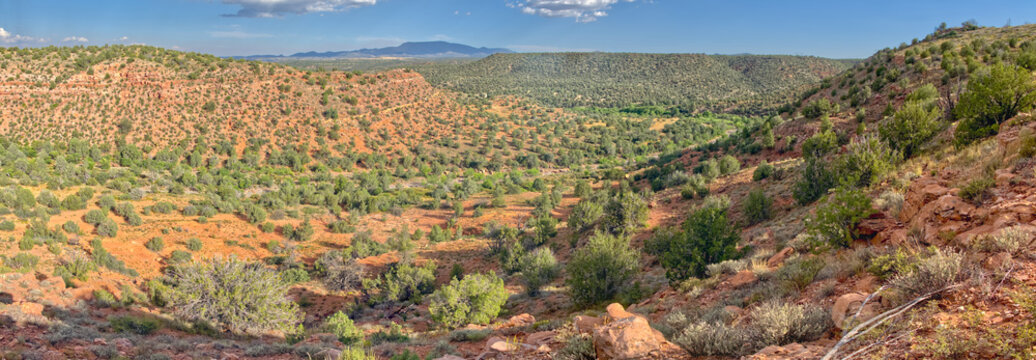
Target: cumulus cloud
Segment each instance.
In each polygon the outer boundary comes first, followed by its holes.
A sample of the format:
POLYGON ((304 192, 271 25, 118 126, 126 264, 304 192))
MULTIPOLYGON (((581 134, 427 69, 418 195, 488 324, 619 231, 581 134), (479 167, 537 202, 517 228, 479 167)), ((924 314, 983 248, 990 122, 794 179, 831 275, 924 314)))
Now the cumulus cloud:
POLYGON ((579 22, 591 22, 596 20, 600 17, 607 16, 607 12, 613 4, 620 2, 631 2, 635 0, 526 0, 512 4, 512 7, 516 7, 526 14, 548 17, 563 17, 574 18, 579 22))
POLYGON ((64 42, 80 42, 85 43, 89 41, 90 40, 84 37, 70 36, 71 37, 66 37, 61 41, 64 42))
POLYGON ((1 27, 0 28, 0 43, 8 43, 6 44, 14 43, 37 42, 42 42, 46 41, 46 39, 27 36, 12 33, 1 27))
POLYGON ((228 14, 223 16, 236 17, 261 17, 265 18, 282 16, 286 14, 302 14, 320 12, 334 12, 343 11, 352 8, 376 5, 378 0, 221 0, 225 4, 242 6, 236 14, 228 14))

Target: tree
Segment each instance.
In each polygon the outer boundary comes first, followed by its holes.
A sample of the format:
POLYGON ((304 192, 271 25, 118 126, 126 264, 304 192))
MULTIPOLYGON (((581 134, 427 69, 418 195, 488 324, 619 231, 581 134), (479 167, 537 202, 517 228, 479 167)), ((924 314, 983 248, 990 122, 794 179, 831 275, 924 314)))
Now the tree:
POLYGON ((639 228, 647 220, 648 210, 646 202, 638 195, 629 191, 623 191, 616 195, 609 201, 604 210, 603 222, 605 229, 613 234, 629 233, 639 228))
POLYGON ((365 270, 363 265, 359 263, 351 256, 347 256, 343 251, 329 251, 322 255, 317 264, 318 269, 323 273, 322 281, 326 288, 331 291, 346 292, 357 289, 361 283, 365 270))
POLYGON ((170 276, 172 284, 169 302, 179 317, 190 320, 211 322, 230 332, 255 334, 272 330, 289 331, 299 322, 298 305, 286 296, 289 285, 281 280, 278 274, 260 264, 242 262, 232 257, 227 259, 217 258, 207 262, 176 266, 172 270, 170 276))
POLYGON ((602 232, 593 234, 585 246, 576 250, 567 265, 568 276, 567 281, 573 301, 579 305, 592 305, 613 299, 620 291, 626 288, 639 267, 639 259, 637 253, 629 247, 629 238, 624 235, 614 235, 602 232))
POLYGON ((749 224, 756 224, 771 218, 772 214, 772 206, 773 200, 764 193, 762 189, 758 188, 751 191, 745 200, 743 210, 746 218, 749 224))
POLYGON ((503 281, 495 273, 491 272, 487 274, 477 274, 465 276, 461 279, 453 278, 449 284, 443 286, 431 295, 428 309, 433 321, 450 328, 454 328, 468 324, 487 324, 499 314, 501 307, 507 302, 508 294, 503 281))
POLYGON ((707 199, 701 207, 691 213, 681 226, 681 231, 673 234, 668 241, 668 249, 664 250, 661 256, 661 263, 667 270, 667 277, 672 281, 681 281, 693 276, 700 277, 706 274, 706 265, 736 258, 741 255, 736 246, 740 240, 739 232, 730 223, 728 219, 729 200, 713 196, 707 199))
POLYGON ((871 205, 871 200, 861 190, 844 187, 840 187, 834 193, 823 205, 818 207, 814 218, 806 220, 806 228, 816 240, 822 240, 835 247, 848 247, 852 240, 859 238, 856 227, 864 219, 871 215, 874 211, 871 205))
POLYGON ((905 159, 916 155, 922 145, 926 143, 936 135, 941 127, 939 123, 940 111, 937 107, 930 107, 921 102, 908 102, 890 118, 879 126, 879 134, 882 140, 889 144, 892 148, 899 151, 905 159))
POLYGON ((1016 65, 997 64, 981 70, 971 78, 955 109, 956 116, 961 120, 955 133, 955 145, 964 146, 984 137, 996 134, 1001 124, 1019 113, 1030 110, 1036 100, 1036 85, 1030 72, 1016 65))
POLYGON ((520 262, 521 281, 525 284, 527 293, 531 295, 536 295, 542 286, 548 284, 556 278, 559 274, 560 268, 552 251, 546 247, 541 247, 523 256, 520 262))

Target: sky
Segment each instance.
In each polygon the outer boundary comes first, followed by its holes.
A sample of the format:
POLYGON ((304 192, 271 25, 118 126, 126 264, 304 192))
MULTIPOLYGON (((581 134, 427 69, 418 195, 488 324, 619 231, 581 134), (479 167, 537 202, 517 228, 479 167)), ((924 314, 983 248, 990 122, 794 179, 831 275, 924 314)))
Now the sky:
POLYGON ((519 52, 568 51, 735 54, 742 53, 808 55, 836 58, 864 58, 883 48, 922 37, 943 21, 953 26, 970 19, 983 26, 1019 25, 1036 21, 1036 1, 918 0, 817 1, 797 0, 93 0, 0 0, 0 47, 142 44, 222 56, 291 53, 310 51, 335 51, 391 46, 407 41, 443 40, 476 46, 505 47, 519 52))

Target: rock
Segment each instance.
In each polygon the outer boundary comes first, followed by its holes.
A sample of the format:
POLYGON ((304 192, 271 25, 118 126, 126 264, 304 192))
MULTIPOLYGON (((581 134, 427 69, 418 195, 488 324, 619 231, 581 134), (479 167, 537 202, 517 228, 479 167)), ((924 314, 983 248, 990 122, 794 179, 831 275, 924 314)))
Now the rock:
POLYGON ((327 349, 316 354, 315 359, 338 360, 341 356, 342 352, 336 349, 327 349))
POLYGON ((832 320, 837 327, 844 329, 850 324, 846 321, 852 318, 859 312, 859 314, 854 321, 858 323, 869 319, 878 314, 880 309, 880 299, 876 297, 871 299, 864 307, 863 303, 867 300, 868 294, 858 293, 851 293, 840 296, 836 301, 831 311, 832 320), (862 305, 864 310, 859 310, 862 305))
POLYGON ((736 288, 749 284, 756 282, 758 278, 755 273, 750 270, 743 270, 731 277, 728 281, 731 287, 736 288))
POLYGON ((1010 253, 1006 252, 1001 252, 994 255, 985 258, 982 262, 983 267, 987 270, 993 271, 998 270, 1005 269, 1010 266, 1013 259, 1010 253))
POLYGON ((530 334, 526 337, 525 342, 531 344, 544 344, 548 343, 553 340, 556 334, 552 331, 542 331, 530 334))
POLYGON ((464 358, 449 354, 440 357, 433 360, 465 360, 464 358))
POLYGON ((487 340, 485 348, 485 352, 509 352, 517 350, 519 348, 518 344, 511 343, 499 337, 494 336, 487 340))
POLYGON ((133 348, 133 343, 129 339, 125 338, 116 338, 110 342, 120 351, 127 351, 133 348))
POLYGON ((790 247, 786 247, 772 256, 767 260, 767 266, 771 268, 776 268, 792 255, 794 254, 794 249, 790 247))
POLYGON ((240 358, 238 355, 231 353, 227 352, 223 352, 220 356, 220 360, 236 360, 240 358))
POLYGON ((593 335, 595 351, 598 359, 605 360, 640 359, 663 353, 674 345, 668 342, 658 330, 653 329, 645 318, 625 311, 620 304, 612 304, 607 307, 609 320, 603 325, 595 329, 593 335))
POLYGON ((527 326, 531 325, 535 323, 535 317, 527 313, 517 315, 513 316, 499 326, 503 328, 518 327, 527 326))
POLYGON ((813 351, 816 350, 823 350, 821 349, 812 349, 797 343, 793 343, 782 346, 778 346, 774 345, 768 346, 759 351, 755 354, 745 358, 748 359, 757 360, 788 359, 812 359, 819 358, 820 354, 819 351, 813 351))
POLYGON ((578 333, 589 333, 593 331, 593 329, 601 325, 603 325, 604 321, 603 319, 597 317, 581 315, 576 315, 573 320, 573 324, 578 333))

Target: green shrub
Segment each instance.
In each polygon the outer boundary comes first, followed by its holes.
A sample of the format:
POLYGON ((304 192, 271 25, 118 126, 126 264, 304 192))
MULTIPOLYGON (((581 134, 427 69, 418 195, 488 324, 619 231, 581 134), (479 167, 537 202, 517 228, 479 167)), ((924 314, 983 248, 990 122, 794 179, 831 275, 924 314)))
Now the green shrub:
POLYGON ((160 252, 165 247, 164 240, 160 237, 153 237, 145 243, 145 247, 150 250, 156 252, 160 252))
POLYGON ((39 257, 28 253, 19 253, 14 256, 9 258, 5 257, 0 257, 3 261, 3 265, 15 269, 22 271, 29 271, 34 269, 39 262, 39 257))
POLYGON ((93 302, 99 306, 111 308, 120 307, 122 304, 112 293, 106 290, 102 289, 98 289, 93 291, 93 302))
POLYGON ((348 346, 343 348, 339 357, 338 360, 378 360, 374 353, 373 350, 365 349, 361 347, 356 347, 348 346))
POLYGON ((958 194, 961 198, 974 203, 982 203, 989 195, 989 190, 995 185, 995 181, 992 177, 984 176, 970 181, 960 188, 958 194))
POLYGON ((614 196, 607 204, 604 209, 602 224, 606 230, 613 234, 628 234, 638 229, 647 221, 648 209, 646 202, 638 195, 629 191, 625 191, 614 196))
POLYGON ((64 198, 61 203, 61 208, 65 210, 80 210, 85 209, 86 205, 86 201, 77 194, 73 194, 64 198))
POLYGON ((71 220, 66 222, 62 225, 62 229, 66 232, 72 234, 78 234, 80 230, 79 225, 75 222, 71 220))
POLYGON ((351 244, 345 251, 347 255, 356 258, 363 258, 380 255, 388 251, 387 246, 374 240, 373 239, 369 231, 362 231, 354 234, 351 240, 351 244))
POLYGON ((171 213, 176 209, 175 205, 169 202, 165 201, 159 201, 151 207, 152 212, 163 214, 167 214, 171 213))
POLYGON ((909 267, 909 271, 900 272, 889 281, 890 285, 899 290, 906 300, 943 289, 961 280, 963 272, 963 257, 960 253, 945 252, 933 247, 929 256, 918 259, 917 263, 909 267))
POLYGON ((753 172, 753 181, 759 181, 773 176, 775 169, 773 165, 771 165, 764 160, 756 167, 756 168, 753 172))
POLYGON ((84 221, 87 223, 95 226, 105 221, 107 218, 106 214, 101 210, 96 209, 92 209, 87 212, 84 217, 84 221))
POLYGON ((103 221, 97 225, 96 231, 98 235, 109 237, 115 237, 118 231, 118 227, 116 223, 112 220, 107 218, 103 221))
MULTIPOLYGON (((832 247, 848 247, 852 241, 859 238, 856 227, 864 219, 874 213, 869 197, 860 190, 840 187, 825 203, 817 208, 815 216, 806 220, 806 228, 816 241, 821 241, 832 247)), ((823 244, 814 244, 814 248, 823 246, 823 244)))
POLYGON ((310 281, 310 277, 308 272, 304 268, 293 267, 281 271, 279 275, 281 280, 285 283, 291 285, 302 283, 310 281))
POLYGON ((1001 124, 1019 113, 1030 110, 1036 102, 1036 85, 1030 72, 1018 66, 1000 63, 980 70, 969 79, 966 90, 961 96, 954 112, 957 118, 961 119, 954 134, 954 143, 960 148, 982 138, 996 134, 1001 124))
POLYGON ((314 231, 312 227, 308 221, 304 221, 296 227, 293 227, 289 224, 284 225, 283 229, 283 233, 285 237, 289 240, 297 242, 304 242, 308 240, 313 235, 314 231))
POLYGON ((811 119, 815 119, 838 112, 840 108, 838 104, 830 102, 827 98, 821 98, 811 102, 802 108, 801 112, 804 117, 811 119))
POLYGON ((864 136, 853 141, 849 145, 846 153, 840 157, 835 167, 835 173, 841 177, 841 183, 852 186, 865 187, 878 182, 884 175, 894 170, 901 157, 899 153, 883 142, 872 136, 864 136))
POLYGON ((632 278, 639 269, 639 258, 637 253, 630 248, 628 237, 621 235, 617 236, 602 232, 598 232, 591 236, 587 244, 575 251, 567 265, 567 282, 574 302, 579 305, 592 305, 613 299, 617 294, 628 286, 632 278))
POLYGON ((575 334, 567 339, 564 346, 556 353, 558 360, 596 360, 597 357, 592 338, 589 334, 575 334))
POLYGON ((408 262, 394 264, 380 277, 376 279, 363 279, 363 289, 369 299, 375 302, 389 301, 418 303, 424 295, 431 293, 434 289, 436 263, 427 260, 421 267, 408 262))
POLYGON ((203 244, 201 240, 197 238, 191 237, 193 238, 189 238, 186 242, 186 248, 190 250, 195 252, 199 251, 203 248, 203 244))
POLYGON ((917 154, 921 147, 935 136, 942 127, 939 121, 941 113, 938 108, 930 107, 918 102, 908 102, 891 117, 880 125, 878 131, 881 139, 893 149, 901 153, 904 158, 910 158, 917 154))
POLYGON ((97 265, 93 263, 90 259, 80 252, 73 252, 67 259, 63 260, 61 265, 56 267, 53 274, 56 276, 62 277, 66 284, 70 284, 72 278, 84 282, 88 280, 89 273, 97 270, 97 265))
POLYGON ((109 325, 113 331, 120 333, 130 333, 140 335, 150 335, 162 327, 160 321, 151 317, 141 316, 116 316, 108 318, 109 325))
POLYGON ((294 328, 299 320, 297 304, 286 297, 288 286, 279 277, 277 273, 257 264, 246 263, 233 258, 226 259, 215 259, 206 262, 183 265, 173 267, 170 274, 172 284, 169 296, 169 302, 179 317, 189 320, 214 323, 229 331, 237 333, 256 333, 273 330, 288 331, 294 328))
POLYGON ((5 231, 13 231, 15 228, 15 223, 9 220, 3 220, 0 224, 0 230, 5 231))
POLYGON ((831 317, 824 309, 814 305, 798 305, 785 303, 778 301, 766 301, 753 311, 751 317, 753 327, 759 330, 760 343, 764 345, 782 345, 797 342, 813 341, 824 335, 832 326, 831 317))
POLYGON ((825 195, 831 187, 835 185, 834 175, 824 157, 837 146, 837 140, 834 132, 826 131, 815 135, 806 141, 802 147, 804 163, 800 180, 796 182, 793 188, 793 196, 798 203, 802 205, 810 204, 825 195))
POLYGON ((116 258, 103 248, 101 238, 96 238, 91 243, 93 260, 97 265, 102 266, 116 272, 132 277, 138 276, 137 271, 126 267, 124 262, 116 258))
POLYGON ((739 257, 741 252, 736 248, 740 238, 739 231, 731 225, 728 219, 729 200, 723 198, 709 197, 701 207, 691 212, 683 223, 679 232, 672 233, 670 238, 665 241, 665 247, 661 251, 661 263, 667 270, 666 274, 670 281, 674 282, 681 281, 693 276, 700 277, 706 275, 707 265, 739 257))
POLYGON ((357 343, 363 339, 363 332, 355 326, 353 320, 349 318, 350 317, 343 312, 339 311, 326 319, 325 318, 324 327, 328 332, 335 335, 343 344, 349 345, 357 343))
POLYGON ((725 175, 731 174, 740 170, 741 165, 738 159, 730 155, 724 155, 719 161, 720 174, 725 175))
POLYGON ((784 265, 775 272, 775 277, 787 287, 798 291, 802 291, 809 285, 813 283, 819 273, 825 266, 824 261, 818 257, 812 257, 810 258, 800 258, 786 262, 784 265))
POLYGON ((585 197, 574 206, 567 220, 568 226, 576 231, 584 231, 596 224, 603 215, 604 211, 602 204, 589 197, 585 197))
POLYGON ((527 293, 531 295, 536 295, 541 287, 551 282, 560 275, 560 267, 552 251, 546 247, 542 247, 523 255, 520 264, 521 280, 525 284, 527 293))
POLYGON ((250 224, 257 224, 261 223, 265 221, 267 217, 267 212, 260 206, 253 203, 247 203, 242 206, 240 212, 250 224))
POLYGON ((193 257, 191 253, 181 250, 175 250, 169 254, 169 262, 173 264, 189 262, 191 261, 193 257))
POLYGON ((501 306, 507 301, 508 293, 502 280, 491 271, 489 274, 475 274, 466 276, 462 279, 454 279, 448 284, 443 286, 430 296, 429 311, 433 320, 441 325, 452 328, 470 324, 487 324, 499 314, 501 306))
POLYGON ((772 208, 773 200, 761 189, 758 188, 751 191, 750 192, 744 201, 743 211, 749 224, 756 224, 767 220, 772 217, 772 208))

